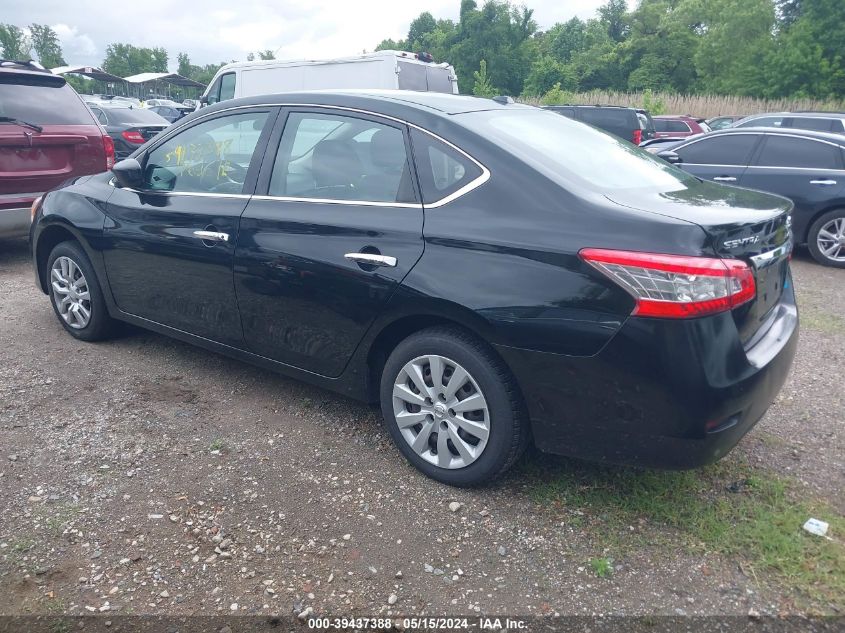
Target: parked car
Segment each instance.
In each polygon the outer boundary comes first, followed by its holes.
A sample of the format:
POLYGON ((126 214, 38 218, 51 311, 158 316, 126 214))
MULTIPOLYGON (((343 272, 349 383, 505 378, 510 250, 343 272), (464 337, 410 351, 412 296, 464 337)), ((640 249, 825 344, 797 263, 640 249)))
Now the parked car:
POLYGON ((116 319, 138 325, 368 401, 380 402, 389 433, 408 461, 432 478, 454 485, 481 484, 506 471, 532 441, 542 450, 601 460, 675 468, 693 467, 722 458, 762 416, 786 379, 796 348, 798 323, 789 265, 788 199, 699 180, 612 136, 536 107, 434 93, 333 91, 256 97, 222 102, 173 125, 108 174, 79 179, 43 197, 31 230, 36 275, 62 326, 75 338, 91 341, 107 337, 116 319))
POLYGON ((129 155, 168 126, 169 122, 154 112, 148 109, 130 107, 119 102, 106 105, 89 104, 89 107, 99 122, 114 141, 116 159, 121 160, 129 155))
POLYGON ((655 133, 655 138, 681 138, 709 132, 710 129, 703 119, 694 117, 687 115, 659 115, 654 117, 655 133))
POLYGON ((161 117, 170 123, 175 122, 194 111, 190 107, 179 105, 174 106, 160 105, 153 105, 146 108, 151 112, 161 117))
POLYGON ((302 90, 333 89, 396 89, 458 94, 457 78, 454 68, 446 63, 435 63, 430 54, 388 50, 383 50, 349 57, 305 60, 259 60, 227 64, 220 68, 200 99, 202 105, 212 104, 229 99, 302 90))
POLYGON ((654 124, 650 115, 644 110, 618 106, 588 105, 552 105, 544 108, 563 116, 592 125, 625 140, 637 144, 654 136, 654 124))
POLYGON ((713 131, 730 127, 735 123, 745 117, 745 115, 721 115, 721 116, 710 118, 705 121, 709 129, 713 131))
POLYGON ((84 103, 61 75, 55 75, 33 64, 0 60, 0 238, 24 236, 28 231, 33 203, 40 195, 71 177, 102 172, 114 165, 114 150, 111 138, 104 133, 84 103))
POLYGON ((168 98, 150 98, 144 101, 144 107, 158 106, 179 107, 183 105, 168 98))
POLYGON ((790 198, 795 205, 792 215, 792 231, 797 244, 807 244, 812 255, 820 263, 845 269, 845 163, 843 159, 845 137, 833 134, 793 129, 747 128, 730 128, 682 143, 657 155, 698 177, 778 194, 790 198))
POLYGON ((762 127, 772 127, 796 129, 811 130, 841 134, 845 134, 845 113, 825 112, 802 112, 798 113, 780 113, 756 115, 747 117, 734 124, 733 128, 762 127))

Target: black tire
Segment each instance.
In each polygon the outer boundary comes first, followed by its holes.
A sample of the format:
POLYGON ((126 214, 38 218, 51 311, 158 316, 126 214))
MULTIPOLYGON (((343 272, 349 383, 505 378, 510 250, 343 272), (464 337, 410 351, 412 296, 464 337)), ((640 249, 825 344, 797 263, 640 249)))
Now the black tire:
MULTIPOLYGON (((819 233, 822 228, 832 220, 841 219, 845 224, 845 209, 835 209, 824 214, 818 218, 812 224, 809 229, 807 239, 807 243, 810 253, 817 262, 823 265, 840 268, 845 268, 845 260, 837 261, 828 257, 820 250, 818 242, 819 233)), ((845 246, 840 253, 845 257, 845 246)))
POLYGON ((47 277, 50 301, 57 318, 66 331, 77 339, 91 342, 104 340, 112 336, 116 328, 116 323, 109 315, 103 296, 100 284, 93 267, 87 255, 78 243, 73 241, 65 241, 55 246, 49 256, 45 273, 47 277), (85 279, 88 288, 90 317, 85 327, 73 327, 69 325, 61 314, 57 305, 56 297, 60 296, 53 287, 51 272, 54 264, 61 256, 69 259, 78 267, 85 279))
POLYGON ((388 431, 399 449, 410 463, 429 477, 446 484, 462 487, 482 485, 491 482, 508 470, 524 453, 529 443, 529 425, 522 400, 515 380, 508 368, 487 344, 465 331, 456 327, 438 326, 417 332, 401 342, 389 356, 382 372, 380 391, 381 408, 388 431), (477 383, 487 404, 489 415, 489 434, 486 445, 476 460, 464 467, 452 469, 441 467, 428 461, 416 453, 402 434, 394 415, 393 396, 394 384, 406 363, 424 355, 438 355, 454 361, 463 367, 477 383))

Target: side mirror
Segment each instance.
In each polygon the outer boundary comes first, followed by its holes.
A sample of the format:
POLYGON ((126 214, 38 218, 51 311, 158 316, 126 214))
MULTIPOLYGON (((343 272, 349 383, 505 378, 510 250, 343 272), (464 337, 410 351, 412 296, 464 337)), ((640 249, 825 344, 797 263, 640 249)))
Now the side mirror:
POLYGON ((206 106, 209 104, 209 100, 207 95, 204 95, 200 97, 199 101, 199 105, 202 106, 206 106))
POLYGON ((657 153, 657 156, 671 164, 681 164, 683 161, 680 155, 673 151, 669 150, 665 150, 657 153))
POLYGON ((123 188, 139 189, 143 189, 143 175, 140 163, 135 158, 128 158, 118 162, 113 166, 112 171, 119 186, 123 188))

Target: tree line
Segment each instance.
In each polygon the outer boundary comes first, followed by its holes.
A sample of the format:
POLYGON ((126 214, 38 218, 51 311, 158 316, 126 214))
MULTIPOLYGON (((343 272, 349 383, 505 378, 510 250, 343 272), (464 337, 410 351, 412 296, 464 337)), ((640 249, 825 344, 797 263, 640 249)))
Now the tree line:
MULTIPOLYGON (((66 65, 60 41, 54 29, 47 25, 33 24, 23 28, 12 24, 0 24, 0 57, 9 60, 27 61, 31 59, 37 61, 46 68, 50 69, 66 65)), ((169 58, 167 50, 163 47, 141 47, 124 43, 112 43, 107 46, 105 56, 101 64, 102 70, 120 77, 125 77, 145 72, 168 72, 169 58)), ((221 61, 219 64, 193 65, 187 53, 181 52, 177 56, 177 73, 204 84, 208 84, 221 66, 228 62, 221 61)), ((247 60, 264 59, 275 59, 274 52, 268 49, 247 54, 247 60)), ((84 86, 84 80, 67 78, 78 89, 84 86)))
POLYGON ((686 94, 706 93, 767 98, 842 98, 845 94, 845 0, 642 0, 637 4, 619 0, 608 0, 590 20, 575 18, 540 31, 531 9, 501 0, 488 0, 480 6, 475 0, 462 0, 458 20, 436 19, 426 10, 410 23, 406 39, 381 41, 376 50, 393 49, 430 52, 437 61, 447 61, 457 69, 460 92, 488 96, 499 94, 529 97, 594 90, 676 92, 686 94))

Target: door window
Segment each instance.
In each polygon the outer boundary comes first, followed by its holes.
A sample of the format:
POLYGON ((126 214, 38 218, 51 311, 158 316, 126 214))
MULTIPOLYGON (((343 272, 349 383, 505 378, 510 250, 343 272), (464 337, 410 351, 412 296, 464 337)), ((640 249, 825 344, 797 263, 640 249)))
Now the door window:
POLYGON ((676 153, 682 157, 684 164, 735 165, 746 166, 759 137, 752 134, 732 134, 702 140, 677 149, 676 153))
POLYGON ((195 125, 170 138, 150 152, 145 163, 144 177, 146 189, 169 192, 243 193, 243 187, 251 160, 268 116, 268 112, 252 112, 221 117, 195 125))
POLYGON ((767 136, 764 142, 763 148, 756 162, 758 166, 803 168, 816 169, 842 169, 842 162, 841 151, 839 147, 825 143, 805 139, 783 136, 767 136))
POLYGON ((269 195, 310 199, 362 201, 366 202, 411 203, 416 201, 403 132, 399 128, 371 120, 341 115, 293 112, 289 116, 280 142, 268 191, 269 195))
POLYGON ((219 101, 222 101, 234 98, 235 94, 236 77, 235 73, 228 73, 221 76, 219 101))
POLYGON ((91 111, 96 117, 99 123, 104 126, 108 125, 108 120, 104 111, 98 108, 90 107, 91 111))
POLYGON ((804 117, 791 117, 783 119, 782 127, 786 128, 786 127, 809 130, 822 131, 831 131, 832 119, 804 117))
POLYGON ((482 172, 478 165, 464 155, 442 142, 428 135, 412 129, 412 140, 414 148, 415 160, 420 180, 424 203, 431 204, 448 196, 464 187, 480 176, 482 172))

